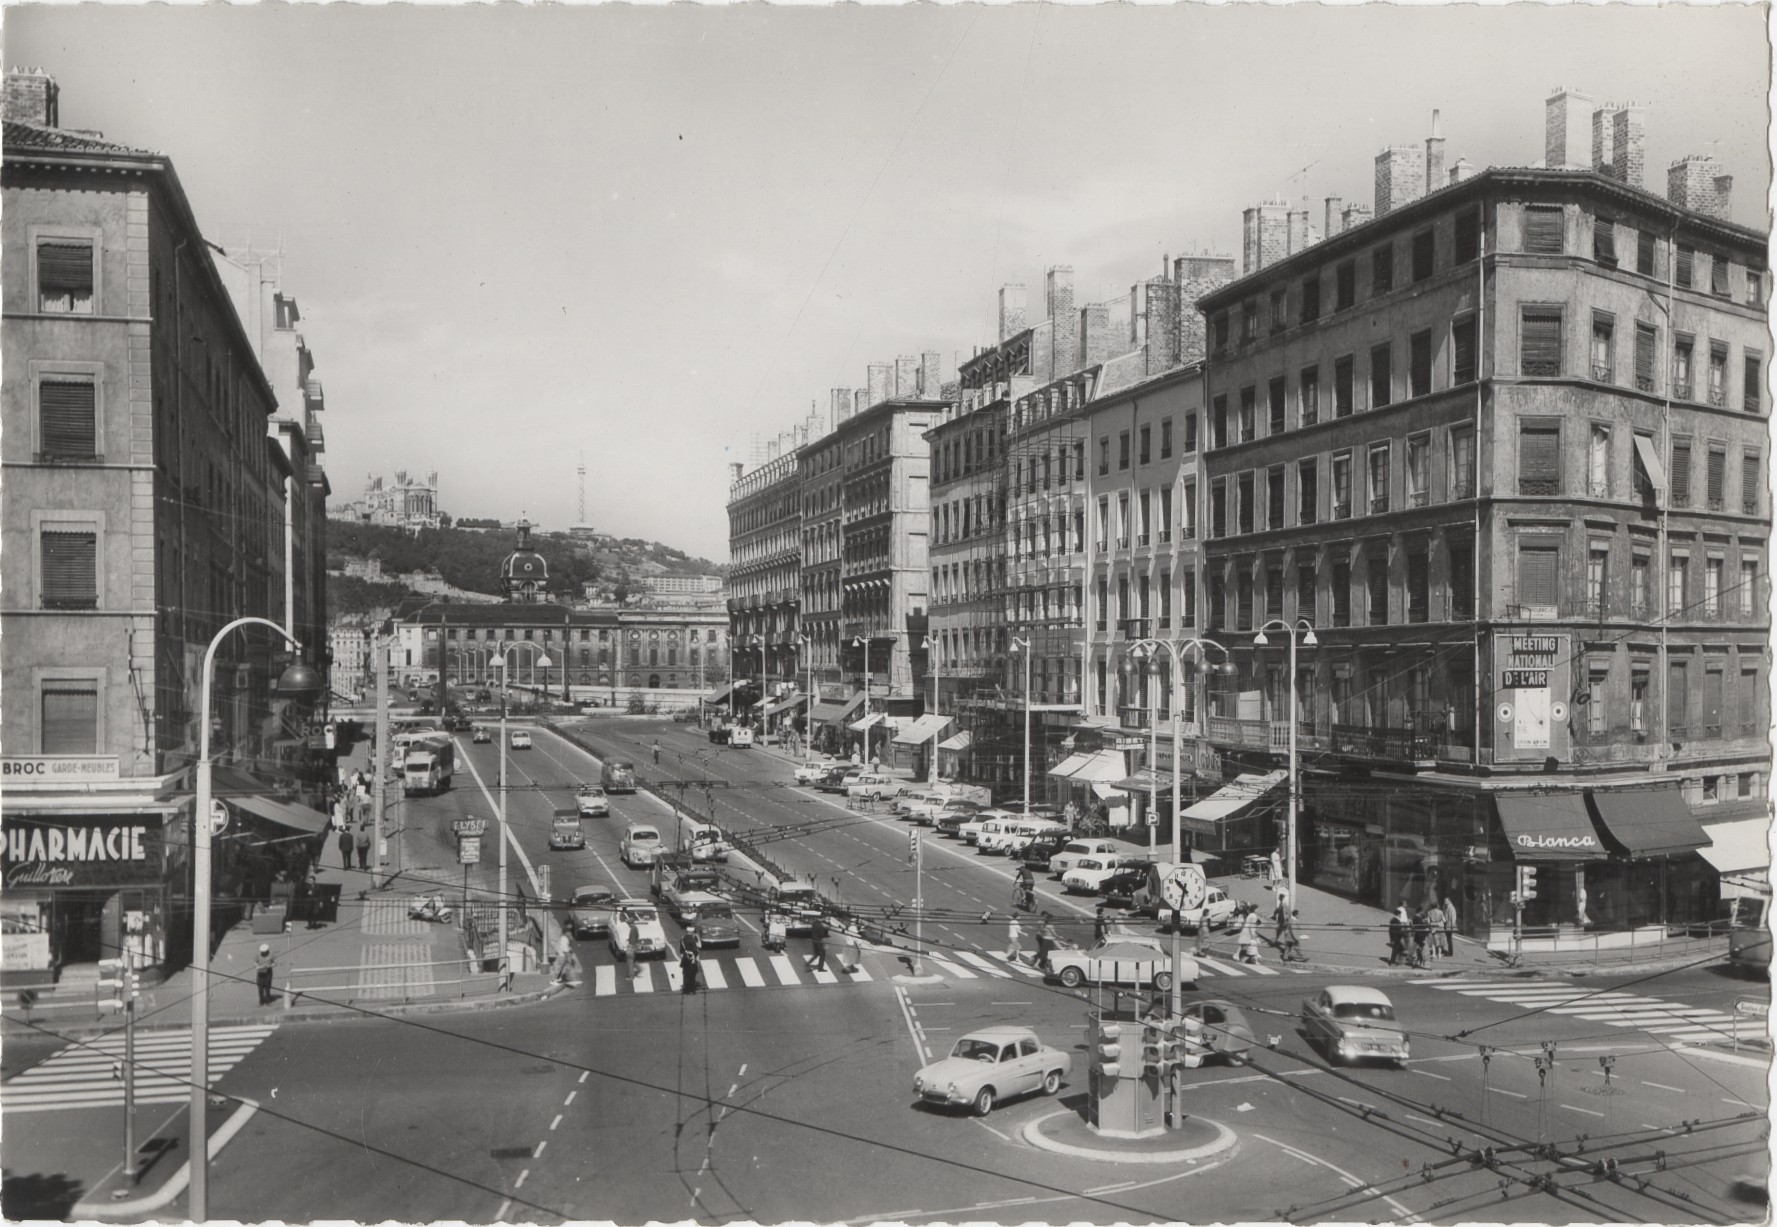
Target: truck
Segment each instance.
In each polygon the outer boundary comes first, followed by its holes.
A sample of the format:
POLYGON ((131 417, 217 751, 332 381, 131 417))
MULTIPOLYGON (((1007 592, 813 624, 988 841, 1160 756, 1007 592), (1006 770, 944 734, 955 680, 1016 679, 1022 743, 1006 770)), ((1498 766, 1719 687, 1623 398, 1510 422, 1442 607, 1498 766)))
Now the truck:
POLYGON ((442 737, 410 744, 403 762, 402 772, 404 793, 409 796, 424 795, 442 792, 450 788, 454 771, 455 744, 451 738, 442 737))
POLYGON ((604 764, 601 774, 602 785, 607 793, 635 793, 637 789, 636 771, 634 763, 629 761, 611 761, 604 764))
POLYGON ((748 748, 753 746, 755 742, 754 732, 751 727, 743 725, 735 725, 729 732, 728 744, 735 748, 748 748))
POLYGON ((719 828, 696 819, 689 815, 681 815, 679 825, 679 847, 682 852, 689 853, 694 862, 725 861, 732 848, 719 828))

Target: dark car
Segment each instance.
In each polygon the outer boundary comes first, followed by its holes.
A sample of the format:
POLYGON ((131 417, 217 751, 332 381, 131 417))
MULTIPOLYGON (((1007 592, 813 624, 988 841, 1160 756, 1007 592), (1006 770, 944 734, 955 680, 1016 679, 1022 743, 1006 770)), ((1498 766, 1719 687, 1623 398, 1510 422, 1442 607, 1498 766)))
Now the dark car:
POLYGON ((842 794, 845 790, 845 780, 848 775, 857 768, 848 763, 834 767, 813 784, 817 790, 842 794))
POLYGON ((1040 838, 1034 840, 1013 854, 1023 864, 1046 871, 1050 859, 1065 846, 1070 837, 1057 836, 1052 838, 1040 838))
POLYGON ((1134 893, 1148 881, 1149 871, 1147 865, 1116 870, 1105 879, 1100 888, 1100 892, 1107 906, 1126 909, 1134 907, 1134 893))
POLYGON ((724 745, 729 743, 730 737, 730 730, 728 726, 713 725, 707 730, 708 739, 711 743, 724 745))

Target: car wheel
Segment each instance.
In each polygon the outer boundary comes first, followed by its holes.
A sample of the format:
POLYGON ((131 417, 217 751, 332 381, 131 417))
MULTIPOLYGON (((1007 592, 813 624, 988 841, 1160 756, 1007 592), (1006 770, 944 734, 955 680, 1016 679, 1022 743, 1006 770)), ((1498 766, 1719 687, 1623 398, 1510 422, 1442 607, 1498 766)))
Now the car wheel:
POLYGON ((1082 970, 1075 966, 1064 967, 1059 976, 1061 983, 1068 988, 1079 988, 1084 982, 1084 976, 1082 970))
POLYGON ((984 1117, 990 1114, 994 1106, 995 1098, 994 1089, 990 1086, 984 1086, 976 1095, 973 1101, 973 1111, 976 1116, 984 1117))
POLYGON ((1173 982, 1173 977, 1170 971, 1157 972, 1154 978, 1155 988, 1161 991, 1169 991, 1173 982))
POLYGON ((1045 1075, 1042 1085, 1042 1094, 1052 1096, 1058 1093, 1061 1087, 1062 1079, 1060 1070, 1051 1070, 1045 1075))

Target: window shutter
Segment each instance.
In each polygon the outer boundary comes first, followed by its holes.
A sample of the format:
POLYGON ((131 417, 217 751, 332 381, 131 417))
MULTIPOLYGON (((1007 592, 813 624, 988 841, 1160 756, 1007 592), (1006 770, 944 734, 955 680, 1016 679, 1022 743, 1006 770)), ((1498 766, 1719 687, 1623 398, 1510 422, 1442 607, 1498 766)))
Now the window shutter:
POLYGON ((92 754, 97 752, 97 683, 92 681, 47 682, 41 694, 40 752, 44 754, 92 754))
POLYGON ((1639 323, 1636 328, 1634 357, 1636 385, 1639 390, 1650 391, 1654 388, 1656 332, 1653 327, 1639 323))
POLYGON ((1424 620, 1429 604, 1429 575, 1428 556, 1423 554, 1410 554, 1408 558, 1408 596, 1410 620, 1424 620))
POLYGON ((45 457, 92 458, 96 453, 95 385, 85 382, 44 381, 39 386, 41 455, 45 457))
POLYGON ((1521 547, 1519 554, 1518 594, 1520 605, 1548 608, 1558 606, 1558 552, 1555 548, 1521 547))
POLYGON ((38 267, 40 288, 46 293, 57 295, 90 296, 93 288, 93 246, 89 243, 45 243, 38 246, 38 267))
POLYGON ((96 533, 44 530, 41 539, 42 580, 42 607, 48 609, 92 609, 97 607, 96 580, 96 533))
POLYGON ((1614 239, 1615 225, 1611 220, 1600 217, 1594 219, 1594 255, 1596 263, 1613 267, 1618 263, 1614 239))
POLYGON ((1707 456, 1706 475, 1708 504, 1711 509, 1719 509, 1723 504, 1725 497, 1725 474, 1726 456, 1725 451, 1711 449, 1707 456))
POLYGON ((1716 295, 1726 297, 1729 293, 1728 263, 1725 257, 1718 254, 1711 256, 1711 292, 1716 295))
POLYGON ((1460 264, 1475 259, 1479 253, 1480 223, 1478 211, 1470 210, 1458 215, 1455 222, 1455 234, 1454 257, 1456 262, 1460 264))
POLYGON ((1689 441, 1675 440, 1672 445, 1672 458, 1670 478, 1673 504, 1677 506, 1689 506, 1691 494, 1691 445, 1689 441))
POLYGON ((1745 356, 1744 365, 1743 409, 1747 413, 1759 413, 1762 402, 1762 392, 1761 361, 1757 356, 1745 356))
POLYGON ((1559 310, 1525 310, 1521 318, 1521 351, 1520 374, 1528 376, 1555 376, 1561 373, 1561 338, 1562 316, 1559 310))
POLYGON ((1544 208, 1532 207, 1526 209, 1524 217, 1524 250, 1529 253, 1546 254, 1561 254, 1563 250, 1563 214, 1559 208, 1544 208))
POLYGON ((1559 448, 1559 427, 1525 423, 1520 425, 1519 470, 1519 493, 1527 495, 1549 495, 1557 492, 1560 467, 1559 448))
POLYGON ((1669 725, 1675 732, 1688 726, 1688 696, 1687 669, 1684 661, 1669 662, 1667 703, 1669 725))
POLYGON ((1476 373, 1475 351, 1476 345, 1476 331, 1475 322, 1472 318, 1457 322, 1452 328, 1453 372, 1453 382, 1460 385, 1474 380, 1476 373))
POLYGON ((1743 455, 1742 492, 1742 506, 1744 513, 1749 515, 1756 514, 1759 503, 1758 497, 1762 483, 1762 470, 1759 456, 1753 454, 1743 455))
POLYGON ((1428 230, 1415 235, 1412 245, 1412 274, 1414 282, 1423 281, 1433 274, 1435 266, 1435 245, 1433 232, 1428 230))

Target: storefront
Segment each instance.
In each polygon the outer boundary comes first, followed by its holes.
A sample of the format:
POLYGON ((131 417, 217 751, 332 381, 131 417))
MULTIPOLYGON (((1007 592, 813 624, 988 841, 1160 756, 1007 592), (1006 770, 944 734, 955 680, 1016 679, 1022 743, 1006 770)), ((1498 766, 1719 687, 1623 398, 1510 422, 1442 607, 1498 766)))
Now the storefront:
POLYGON ((1613 854, 1607 863, 1588 867, 1585 882, 1588 915, 1582 925, 1611 930, 1711 920, 1715 915, 1718 892, 1716 873, 1696 852, 1711 842, 1675 786, 1591 790, 1589 796, 1601 830, 1613 854))
POLYGON ((1186 846, 1217 857, 1224 863, 1224 872, 1238 867, 1242 855, 1267 853, 1281 843, 1286 797, 1282 786, 1288 775, 1283 771, 1238 775, 1211 795, 1183 809, 1180 838, 1186 846))
POLYGON ((831 754, 839 754, 847 747, 845 731, 854 714, 864 704, 865 696, 862 691, 853 691, 845 687, 824 685, 818 688, 818 697, 810 713, 810 723, 813 748, 831 754))
POLYGON ((1507 854, 1494 860, 1486 876, 1485 913, 1493 926, 1509 930, 1519 919, 1513 900, 1520 865, 1534 870, 1533 885, 1535 897, 1524 901, 1521 918, 1524 929, 1553 929, 1565 926, 1583 928, 1591 924, 1594 889, 1600 882, 1589 873, 1604 870, 1607 853, 1591 822, 1584 794, 1575 790, 1539 794, 1497 793, 1494 801, 1507 854))
POLYGON ((963 730, 940 742, 937 747, 939 755, 939 774, 941 778, 953 780, 971 778, 970 754, 973 744, 973 733, 969 730, 963 730))
POLYGON ((927 714, 902 727, 894 736, 893 743, 896 765, 908 767, 916 777, 924 777, 931 773, 938 738, 953 724, 953 717, 945 715, 927 714))
POLYGON ((1046 773, 1051 781, 1051 799, 1065 810, 1070 805, 1077 814, 1095 814, 1104 819, 1113 830, 1132 826, 1133 813, 1128 794, 1117 787, 1117 783, 1129 775, 1125 753, 1117 748, 1078 749, 1046 773))
MULTIPOLYGON (((1303 802, 1298 819, 1300 842, 1298 880, 1390 911, 1404 903, 1412 909, 1449 897, 1458 904, 1459 923, 1464 932, 1485 932, 1490 908, 1489 865, 1494 859, 1487 834, 1492 811, 1482 794, 1403 787, 1380 777, 1355 778, 1304 773, 1303 802)), ((1282 830, 1282 811, 1277 812, 1277 829, 1282 830)))

